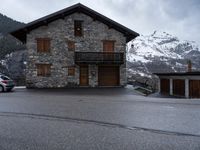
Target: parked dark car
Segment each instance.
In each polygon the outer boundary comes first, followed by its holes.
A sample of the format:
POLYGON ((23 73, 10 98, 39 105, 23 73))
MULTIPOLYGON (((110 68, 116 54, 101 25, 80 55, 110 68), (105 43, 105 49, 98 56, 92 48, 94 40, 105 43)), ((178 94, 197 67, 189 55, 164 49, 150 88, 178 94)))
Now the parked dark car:
POLYGON ((0 92, 7 92, 12 91, 15 86, 15 84, 13 80, 8 77, 4 75, 0 75, 0 92))

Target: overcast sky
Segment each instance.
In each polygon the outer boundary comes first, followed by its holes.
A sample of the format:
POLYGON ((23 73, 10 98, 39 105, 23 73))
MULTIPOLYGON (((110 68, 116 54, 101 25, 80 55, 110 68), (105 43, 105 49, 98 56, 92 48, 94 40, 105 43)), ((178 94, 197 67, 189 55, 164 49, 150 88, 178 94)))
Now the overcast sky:
POLYGON ((59 10, 80 2, 81 3, 118 22, 143 35, 152 34, 154 30, 165 31, 169 33, 177 36, 181 39, 186 40, 191 40, 196 41, 200 46, 200 0, 1 0, 0 13, 19 21, 27 23, 34 20, 59 10))

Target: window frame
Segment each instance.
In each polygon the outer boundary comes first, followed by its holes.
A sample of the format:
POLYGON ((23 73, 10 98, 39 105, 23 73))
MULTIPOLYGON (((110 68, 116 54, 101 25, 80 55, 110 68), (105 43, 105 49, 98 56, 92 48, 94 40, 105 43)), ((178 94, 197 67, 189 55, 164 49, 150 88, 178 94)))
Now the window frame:
POLYGON ((51 75, 51 68, 52 64, 36 64, 37 70, 37 76, 40 77, 50 77, 51 75))
POLYGON ((68 51, 75 51, 75 42, 70 40, 67 40, 68 51))
POLYGON ((68 69, 68 76, 75 76, 75 70, 76 70, 75 66, 69 66, 68 69))
POLYGON ((115 42, 117 41, 113 40, 102 40, 103 44, 103 52, 115 52, 115 42), (108 50, 109 48, 107 47, 112 46, 112 50, 108 50), (109 45, 110 44, 112 45, 109 45), (108 48, 108 49, 107 50, 107 48, 108 48))
POLYGON ((37 52, 40 53, 50 53, 51 47, 51 39, 49 38, 36 38, 37 48, 37 52))

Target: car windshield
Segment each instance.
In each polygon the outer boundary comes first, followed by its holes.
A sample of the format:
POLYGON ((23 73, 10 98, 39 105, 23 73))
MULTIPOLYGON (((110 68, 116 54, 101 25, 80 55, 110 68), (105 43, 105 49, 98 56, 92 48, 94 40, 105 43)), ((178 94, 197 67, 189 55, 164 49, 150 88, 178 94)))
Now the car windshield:
POLYGON ((11 80, 9 78, 5 76, 1 76, 1 79, 4 80, 11 80))

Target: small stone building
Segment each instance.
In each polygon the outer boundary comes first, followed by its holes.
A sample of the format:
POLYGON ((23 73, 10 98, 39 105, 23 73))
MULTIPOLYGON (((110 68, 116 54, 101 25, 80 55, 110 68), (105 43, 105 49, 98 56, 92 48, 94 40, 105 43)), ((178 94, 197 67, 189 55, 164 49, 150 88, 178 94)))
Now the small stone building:
POLYGON ((167 95, 171 95, 180 97, 191 98, 200 98, 200 72, 186 72, 184 73, 155 73, 159 78, 159 84, 158 82, 159 92, 162 94, 167 95))
POLYGON ((87 7, 79 3, 70 7, 32 22, 15 31, 11 32, 12 35, 27 45, 28 57, 26 77, 26 84, 27 88, 52 88, 75 87, 80 87, 78 86, 87 87, 112 86, 126 86, 126 43, 138 36, 139 34, 110 19, 87 7))

